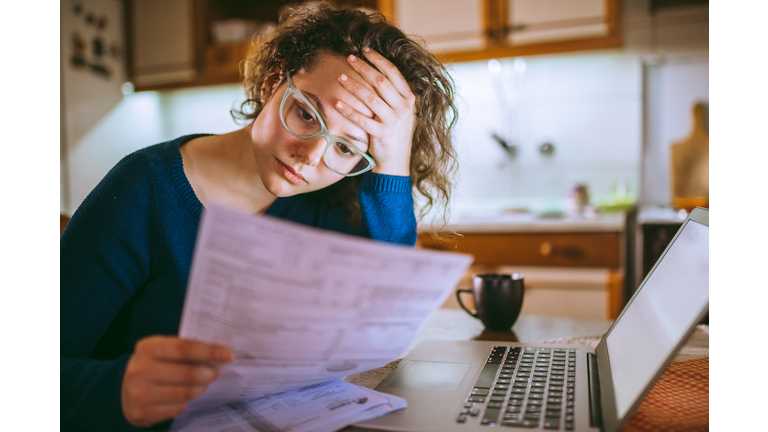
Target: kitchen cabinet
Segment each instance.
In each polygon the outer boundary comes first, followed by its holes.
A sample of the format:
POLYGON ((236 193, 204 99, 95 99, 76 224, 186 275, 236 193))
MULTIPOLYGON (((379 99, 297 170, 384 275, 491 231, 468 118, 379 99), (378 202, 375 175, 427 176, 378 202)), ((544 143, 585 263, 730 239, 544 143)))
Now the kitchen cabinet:
POLYGON ((159 85, 193 82, 197 78, 198 72, 195 49, 194 16, 195 0, 129 0, 128 5, 128 23, 130 46, 130 75, 137 89, 149 88, 159 85))
MULTIPOLYGON (((126 0, 126 11, 129 51, 129 73, 137 91, 169 89, 229 83, 238 83, 242 81, 240 65, 254 47, 251 38, 254 33, 276 24, 283 9, 302 2, 282 0, 126 0), (232 37, 234 29, 242 33, 248 29, 253 30, 244 37, 232 37)), ((341 0, 342 4, 380 11, 386 15, 391 15, 391 0, 341 0)))
POLYGON ((429 48, 445 61, 454 62, 588 50, 621 47, 618 0, 454 0, 450 2, 435 0, 393 0, 392 15, 406 33, 418 35, 423 38, 429 48))
POLYGON ((503 223, 466 224, 467 230, 458 230, 463 235, 445 240, 436 241, 428 231, 419 232, 417 247, 466 253, 475 256, 475 262, 458 286, 467 288, 471 287, 471 275, 488 272, 509 272, 522 271, 526 278, 526 290, 526 302, 539 302, 534 311, 530 303, 528 313, 558 314, 572 317, 615 319, 625 306, 624 283, 624 254, 625 242, 622 221, 617 224, 612 221, 610 229, 596 230, 585 230, 586 225, 561 223, 541 224, 539 229, 534 228, 537 224, 508 223, 505 228, 503 223), (577 303, 590 310, 586 312, 577 312, 577 303))

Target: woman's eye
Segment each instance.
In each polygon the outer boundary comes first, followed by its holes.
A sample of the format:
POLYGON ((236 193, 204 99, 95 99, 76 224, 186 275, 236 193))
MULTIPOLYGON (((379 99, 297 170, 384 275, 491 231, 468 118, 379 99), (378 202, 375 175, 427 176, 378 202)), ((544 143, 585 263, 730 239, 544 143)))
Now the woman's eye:
POLYGON ((337 147, 340 153, 341 154, 346 156, 354 154, 354 152, 351 148, 344 144, 339 142, 337 142, 337 147))
POLYGON ((303 107, 299 106, 298 108, 299 112, 299 116, 305 121, 312 123, 314 123, 315 119, 312 113, 304 109, 303 107))

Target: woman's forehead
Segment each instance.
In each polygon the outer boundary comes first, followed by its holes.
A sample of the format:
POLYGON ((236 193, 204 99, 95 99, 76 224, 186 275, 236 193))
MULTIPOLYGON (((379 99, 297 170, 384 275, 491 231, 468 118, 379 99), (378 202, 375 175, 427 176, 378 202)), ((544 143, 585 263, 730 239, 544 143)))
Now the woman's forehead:
POLYGON ((342 73, 362 84, 370 90, 374 88, 354 69, 349 64, 346 57, 336 54, 329 54, 325 53, 319 55, 313 65, 309 68, 303 68, 290 75, 295 84, 298 80, 303 85, 313 85, 313 87, 322 87, 332 84, 336 84, 341 88, 338 78, 342 73))

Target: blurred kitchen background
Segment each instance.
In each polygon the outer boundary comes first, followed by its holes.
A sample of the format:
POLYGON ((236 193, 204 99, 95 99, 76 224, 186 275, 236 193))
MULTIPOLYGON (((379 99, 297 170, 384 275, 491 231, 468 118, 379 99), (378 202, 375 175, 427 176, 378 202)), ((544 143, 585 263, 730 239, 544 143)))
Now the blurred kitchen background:
MULTIPOLYGON (((460 116, 455 135, 460 164, 450 226, 463 236, 438 244, 429 234, 434 213, 421 222, 420 246, 471 252, 477 259, 472 271, 524 272, 527 291, 522 313, 614 319, 667 244, 690 208, 708 205, 709 9, 707 0, 351 0, 347 2, 385 13, 408 33, 418 35, 446 64, 458 87, 460 116)), ((274 25, 287 0, 61 0, 61 213, 72 214, 91 190, 122 157, 135 150, 193 132, 223 133, 239 128, 228 112, 244 101, 238 65, 252 47, 251 36, 274 25)), ((452 297, 444 307, 458 307, 452 297)))

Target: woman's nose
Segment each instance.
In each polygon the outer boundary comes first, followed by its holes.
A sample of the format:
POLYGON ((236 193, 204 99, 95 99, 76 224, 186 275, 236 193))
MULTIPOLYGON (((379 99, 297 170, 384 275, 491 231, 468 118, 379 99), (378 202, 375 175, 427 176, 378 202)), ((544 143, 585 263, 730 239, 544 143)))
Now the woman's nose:
POLYGON ((319 164, 324 152, 327 141, 324 137, 320 137, 303 141, 297 145, 296 154, 304 164, 314 167, 319 164))

